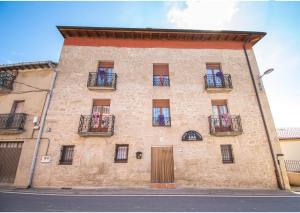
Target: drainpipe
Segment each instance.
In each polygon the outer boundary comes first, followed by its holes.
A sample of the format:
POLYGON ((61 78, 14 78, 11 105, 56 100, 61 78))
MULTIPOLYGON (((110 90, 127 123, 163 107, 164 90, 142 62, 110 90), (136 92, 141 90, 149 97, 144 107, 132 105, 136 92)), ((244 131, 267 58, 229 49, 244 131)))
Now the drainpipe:
POLYGON ((269 147, 271 152, 272 158, 274 165, 275 169, 275 173, 278 187, 281 189, 285 189, 284 184, 282 184, 282 183, 280 172, 278 169, 278 166, 276 161, 275 154, 273 149, 272 142, 270 138, 270 135, 267 126, 261 103, 256 85, 252 69, 249 59, 248 54, 246 48, 246 44, 248 43, 251 36, 251 34, 250 33, 248 37, 246 40, 243 44, 243 48, 250 74, 254 88, 256 96, 257 101, 259 106, 259 108, 262 118, 264 127, 266 134, 269 147))
POLYGON ((53 93, 53 91, 57 75, 57 72, 54 66, 49 61, 49 66, 51 67, 54 72, 54 75, 51 83, 49 92, 48 92, 45 104, 45 107, 42 114, 41 120, 41 124, 35 144, 32 162, 30 170, 29 179, 27 188, 31 188, 34 175, 35 168, 36 164, 37 156, 38 158, 38 153, 43 132, 45 124, 47 114, 50 104, 53 93))

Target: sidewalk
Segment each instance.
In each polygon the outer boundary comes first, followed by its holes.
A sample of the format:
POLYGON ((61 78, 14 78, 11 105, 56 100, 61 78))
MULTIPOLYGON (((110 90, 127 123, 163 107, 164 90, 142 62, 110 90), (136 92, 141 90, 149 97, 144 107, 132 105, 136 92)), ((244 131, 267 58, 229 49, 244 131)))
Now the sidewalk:
POLYGON ((207 196, 211 195, 222 196, 290 196, 297 195, 289 191, 277 190, 248 189, 215 189, 193 188, 187 188, 165 189, 139 188, 100 188, 94 189, 90 188, 86 189, 79 188, 65 189, 41 188, 19 189, 17 188, 0 186, 0 192, 8 192, 36 194, 40 194, 72 195, 110 195, 200 195, 207 196))

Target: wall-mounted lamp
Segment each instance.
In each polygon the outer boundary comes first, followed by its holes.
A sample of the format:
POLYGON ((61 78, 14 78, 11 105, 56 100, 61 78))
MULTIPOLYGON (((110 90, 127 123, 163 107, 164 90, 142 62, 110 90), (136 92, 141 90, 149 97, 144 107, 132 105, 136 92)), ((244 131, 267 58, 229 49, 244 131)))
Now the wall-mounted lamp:
POLYGON ((266 70, 263 74, 258 77, 259 82, 258 83, 260 91, 263 91, 263 86, 261 78, 265 75, 269 74, 275 70, 273 68, 269 68, 271 69, 266 70))
POLYGON ((136 158, 138 159, 142 159, 142 152, 138 151, 140 152, 136 152, 136 158))

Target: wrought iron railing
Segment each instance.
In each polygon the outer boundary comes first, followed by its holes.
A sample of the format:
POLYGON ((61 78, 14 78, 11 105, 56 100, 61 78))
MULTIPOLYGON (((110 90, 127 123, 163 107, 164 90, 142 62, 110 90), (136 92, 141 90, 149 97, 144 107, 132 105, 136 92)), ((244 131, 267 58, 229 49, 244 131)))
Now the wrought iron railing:
POLYGON ((232 88, 232 84, 231 75, 229 74, 213 75, 215 74, 208 74, 204 76, 205 82, 205 87, 206 89, 211 88, 228 88, 228 89, 232 88))
POLYGON ((153 86, 170 86, 170 80, 168 76, 153 76, 153 86))
POLYGON ((12 90, 13 86, 13 83, 15 79, 15 76, 9 73, 1 71, 0 74, 0 89, 12 90))
POLYGON ((300 173, 300 160, 285 160, 285 162, 286 168, 288 172, 296 172, 300 173))
POLYGON ((99 134, 108 135, 112 136, 114 133, 114 123, 115 119, 114 115, 81 115, 80 117, 80 121, 78 131, 79 134, 95 134, 95 135, 99 134))
POLYGON ((15 113, 13 114, 0 114, 0 130, 6 129, 17 130, 23 130, 24 128, 25 123, 26 119, 26 114, 24 113, 15 113))
POLYGON ((155 126, 171 126, 171 117, 165 117, 160 116, 156 117, 153 117, 152 121, 152 125, 155 126))
POLYGON ((208 117, 210 128, 210 133, 212 134, 220 132, 227 132, 242 133, 243 130, 242 129, 241 119, 239 115, 238 116, 225 114, 226 115, 213 116, 213 115, 208 117))
POLYGON ((117 78, 117 74, 115 73, 110 73, 100 74, 96 72, 90 72, 89 75, 87 85, 89 87, 104 87, 116 89, 117 78))

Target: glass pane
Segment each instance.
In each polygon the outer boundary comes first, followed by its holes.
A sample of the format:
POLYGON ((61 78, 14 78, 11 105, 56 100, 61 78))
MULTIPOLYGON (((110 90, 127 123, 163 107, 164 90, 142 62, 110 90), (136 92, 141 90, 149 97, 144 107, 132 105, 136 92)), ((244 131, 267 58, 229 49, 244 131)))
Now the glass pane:
POLYGON ((153 117, 159 117, 160 113, 160 108, 153 108, 153 117))

